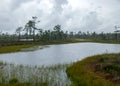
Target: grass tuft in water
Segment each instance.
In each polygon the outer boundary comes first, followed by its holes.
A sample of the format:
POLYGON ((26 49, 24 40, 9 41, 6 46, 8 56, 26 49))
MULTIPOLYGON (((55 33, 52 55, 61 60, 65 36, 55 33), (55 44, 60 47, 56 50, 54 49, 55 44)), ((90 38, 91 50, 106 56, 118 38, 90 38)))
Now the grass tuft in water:
POLYGON ((5 84, 6 86, 6 84, 10 85, 23 84, 29 84, 25 86, 70 86, 71 83, 69 78, 67 76, 66 71, 66 67, 70 66, 68 65, 58 65, 46 67, 44 66, 39 67, 37 66, 29 66, 17 65, 12 64, 8 64, 4 65, 3 69, 0 69, 0 83, 5 84))

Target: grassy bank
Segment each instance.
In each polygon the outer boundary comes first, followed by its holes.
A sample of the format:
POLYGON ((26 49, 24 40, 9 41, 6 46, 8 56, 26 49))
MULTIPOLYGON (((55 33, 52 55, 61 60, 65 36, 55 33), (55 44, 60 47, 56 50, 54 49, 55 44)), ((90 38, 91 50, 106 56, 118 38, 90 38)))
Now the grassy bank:
POLYGON ((74 39, 80 42, 89 42, 102 43, 115 44, 120 44, 120 41, 110 40, 99 40, 95 39, 97 40, 91 39, 74 39))
POLYGON ((37 44, 27 44, 25 45, 18 45, 6 46, 0 47, 0 53, 7 53, 20 51, 22 48, 27 48, 35 46, 37 44))
POLYGON ((113 40, 115 41, 111 40, 90 40, 88 41, 99 43, 103 43, 116 44, 120 44, 120 41, 117 41, 113 40))
POLYGON ((0 46, 0 53, 4 53, 15 52, 19 51, 23 48, 27 48, 39 45, 46 45, 59 44, 65 44, 72 43, 85 42, 92 42, 103 43, 107 43, 120 44, 120 42, 116 41, 109 41, 97 40, 83 39, 73 39, 75 38, 67 40, 61 41, 53 41, 39 42, 19 42, 18 44, 10 43, 7 44, 6 42, 4 45, 0 46))
POLYGON ((102 55, 98 55, 86 58, 81 61, 75 63, 70 67, 67 69, 67 73, 71 80, 72 81, 72 85, 70 86, 120 86, 120 54, 106 54, 102 55))
POLYGON ((20 44, 16 45, 10 45, 10 42, 8 46, 7 44, 5 45, 0 47, 0 53, 4 53, 15 52, 19 51, 24 48, 27 48, 40 45, 46 45, 59 44, 64 44, 73 43, 82 42, 82 40, 73 39, 62 41, 54 41, 40 42, 36 42, 24 43, 24 42, 20 44))

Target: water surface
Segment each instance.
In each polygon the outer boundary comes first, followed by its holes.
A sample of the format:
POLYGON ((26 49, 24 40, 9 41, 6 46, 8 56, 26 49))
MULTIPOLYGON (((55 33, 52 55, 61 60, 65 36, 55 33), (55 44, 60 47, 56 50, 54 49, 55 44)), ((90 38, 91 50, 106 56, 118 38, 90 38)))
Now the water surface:
POLYGON ((9 53, 5 54, 1 54, 0 56, 0 60, 8 63, 20 64, 27 65, 39 65, 37 66, 43 65, 47 66, 51 65, 60 64, 66 64, 80 60, 88 56, 99 54, 106 53, 113 53, 120 52, 120 44, 108 44, 98 43, 94 43, 88 42, 90 43, 78 43, 66 44, 54 45, 50 45, 47 47, 45 47, 41 49, 41 48, 34 51, 24 52, 9 53))

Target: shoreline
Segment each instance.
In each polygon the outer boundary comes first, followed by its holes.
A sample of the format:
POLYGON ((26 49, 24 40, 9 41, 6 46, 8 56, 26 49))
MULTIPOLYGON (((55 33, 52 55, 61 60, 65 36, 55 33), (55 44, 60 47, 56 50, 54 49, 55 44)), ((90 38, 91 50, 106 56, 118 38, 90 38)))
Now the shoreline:
POLYGON ((69 39, 71 40, 59 41, 55 41, 47 42, 43 42, 29 43, 25 44, 25 43, 19 45, 15 45, 3 46, 0 47, 0 54, 9 53, 22 51, 20 50, 23 49, 30 48, 36 46, 48 45, 61 44, 66 44, 75 43, 79 43, 86 42, 84 43, 90 42, 97 43, 101 43, 114 44, 120 44, 120 42, 112 41, 107 41, 95 40, 91 40, 87 39, 89 40, 84 39, 86 40, 82 39, 69 39))
MULTIPOLYGON (((100 83, 101 83, 101 86, 118 86, 116 85, 111 85, 114 84, 109 81, 110 80, 105 80, 104 78, 97 75, 91 72, 90 68, 92 67, 90 66, 91 64, 89 66, 85 67, 84 66, 84 65, 88 65, 86 63, 90 63, 88 62, 93 60, 92 59, 102 56, 103 55, 96 55, 94 56, 89 56, 93 58, 89 58, 88 56, 88 60, 86 60, 87 58, 80 61, 78 61, 72 64, 73 66, 68 67, 66 71, 66 72, 68 76, 71 80, 72 84, 72 86, 80 86, 78 85, 83 86, 89 86, 90 82, 93 82, 95 82, 95 84, 93 83, 92 84, 91 86, 100 86, 96 84, 100 83), (82 74, 80 76, 79 78, 79 74, 75 72, 75 73, 73 72, 79 69, 83 70, 85 71, 80 71, 78 72, 82 74), (80 84, 76 83, 76 81, 79 82, 77 81, 82 82, 82 84, 78 83, 80 84), (77 76, 77 80, 75 75, 75 77, 74 78, 74 74, 78 74, 77 76), (73 65, 78 64, 80 65, 75 66, 73 65), (94 77, 96 80, 94 81, 94 77), (86 71, 87 68, 87 73, 86 71), (80 66, 81 64, 82 66, 80 66), (90 73, 89 71, 90 69, 90 73), (80 77, 80 81, 79 80, 80 77), (88 74, 85 74, 86 73, 88 74), (88 76, 89 75, 91 76, 88 76)), ((81 40, 75 39, 77 40, 60 41, 48 42, 36 44, 30 44, 20 45, 8 46, 4 46, 0 48, 0 54, 8 53, 17 52, 21 51, 21 49, 25 50, 30 48, 31 49, 32 47, 39 46, 53 45, 56 44, 65 44, 76 43, 80 43, 84 42, 85 43, 89 42, 98 43, 102 43, 100 42, 95 42, 88 40, 81 40)), ((109 56, 109 54, 103 54, 104 57, 104 55, 109 56)), ((110 44, 112 43, 107 43, 110 44)))

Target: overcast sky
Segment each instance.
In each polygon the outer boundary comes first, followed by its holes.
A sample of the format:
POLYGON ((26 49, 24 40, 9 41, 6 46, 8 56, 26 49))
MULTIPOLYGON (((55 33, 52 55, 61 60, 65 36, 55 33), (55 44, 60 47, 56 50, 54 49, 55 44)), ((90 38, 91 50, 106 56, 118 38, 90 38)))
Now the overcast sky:
POLYGON ((87 31, 94 32, 92 31, 100 32, 104 31, 105 32, 110 32, 114 31, 114 26, 116 25, 120 26, 120 0, 0 0, 0 31, 12 33, 14 32, 16 28, 20 26, 24 26, 27 21, 31 19, 32 16, 37 16, 40 21, 41 21, 38 26, 39 28, 48 29, 52 29, 56 24, 60 24, 61 25, 63 30, 74 31, 87 31))

